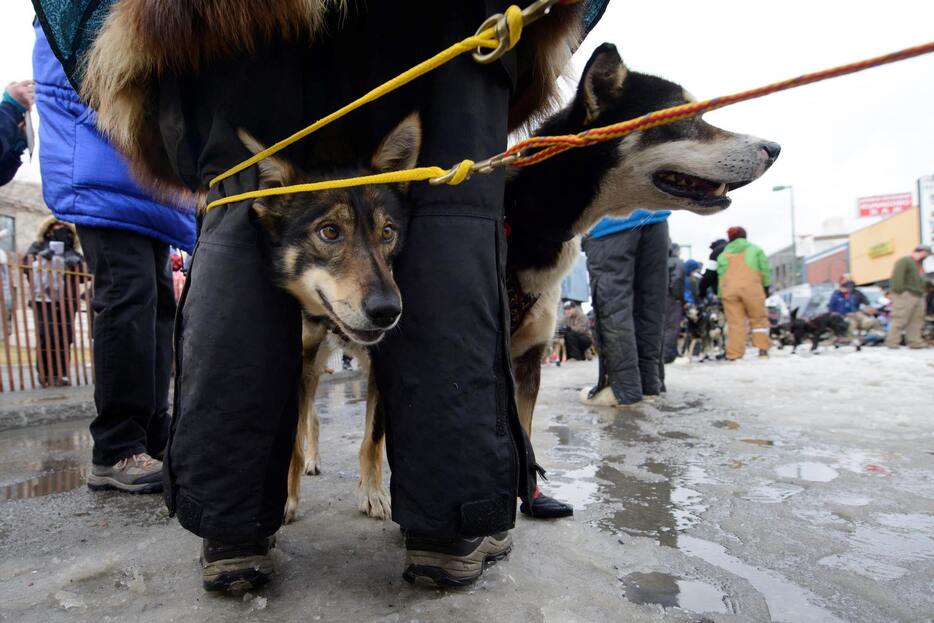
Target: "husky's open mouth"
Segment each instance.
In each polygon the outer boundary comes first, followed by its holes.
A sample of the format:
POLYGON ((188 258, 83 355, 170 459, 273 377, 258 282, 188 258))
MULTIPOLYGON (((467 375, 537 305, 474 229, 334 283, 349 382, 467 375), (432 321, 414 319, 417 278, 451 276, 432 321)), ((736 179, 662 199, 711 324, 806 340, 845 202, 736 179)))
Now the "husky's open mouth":
POLYGON ((662 170, 653 174, 653 182, 657 188, 670 195, 691 200, 706 208, 715 208, 724 209, 730 205, 731 200, 725 193, 750 183, 749 181, 735 182, 731 183, 714 181, 691 175, 674 171, 662 170))

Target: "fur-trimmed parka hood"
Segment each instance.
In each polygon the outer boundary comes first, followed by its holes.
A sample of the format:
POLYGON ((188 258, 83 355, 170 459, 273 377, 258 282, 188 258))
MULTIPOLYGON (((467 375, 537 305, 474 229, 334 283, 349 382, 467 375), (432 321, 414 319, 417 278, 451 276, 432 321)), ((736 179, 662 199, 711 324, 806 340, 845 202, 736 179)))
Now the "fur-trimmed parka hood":
MULTIPOLYGON (((339 0, 269 0, 232 3, 226 0, 115 0, 85 59, 81 95, 97 113, 98 126, 128 161, 140 181, 163 194, 205 189, 188 189, 172 167, 160 134, 158 114, 158 80, 163 71, 195 76, 213 64, 248 54, 268 40, 314 39, 326 26, 340 25, 340 12, 366 10, 366 5, 339 0)), ((557 97, 556 84, 580 38, 581 22, 579 5, 557 5, 548 16, 526 28, 517 47, 518 84, 510 111, 510 128, 516 128, 547 112, 557 97)))
POLYGON ((35 243, 44 244, 48 242, 46 237, 54 225, 59 224, 64 225, 71 235, 71 245, 75 250, 80 250, 80 242, 78 238, 75 226, 72 224, 61 220, 53 216, 50 216, 42 221, 37 228, 36 232, 35 243))

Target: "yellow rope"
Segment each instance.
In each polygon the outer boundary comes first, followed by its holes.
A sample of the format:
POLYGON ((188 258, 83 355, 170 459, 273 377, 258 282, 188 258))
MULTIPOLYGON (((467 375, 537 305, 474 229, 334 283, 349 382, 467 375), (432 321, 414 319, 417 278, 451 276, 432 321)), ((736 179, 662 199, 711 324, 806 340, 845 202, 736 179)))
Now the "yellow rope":
MULTIPOLYGON (((576 135, 545 137, 532 137, 512 146, 505 152, 478 165, 481 172, 509 162, 517 166, 533 165, 566 150, 620 137, 635 131, 699 115, 706 111, 788 89, 920 55, 934 52, 934 41, 882 56, 810 74, 720 98, 687 104, 653 112, 636 119, 589 130, 576 135), (524 156, 525 150, 538 150, 524 156)), ((461 41, 372 90, 356 100, 222 173, 210 180, 209 187, 272 155, 334 121, 445 64, 463 53, 485 48, 513 48, 521 36, 524 20, 523 11, 514 5, 505 10, 506 41, 498 40, 496 24, 461 41)), ((248 199, 303 192, 310 192, 375 184, 398 183, 432 180, 436 183, 459 184, 469 178, 474 166, 472 160, 464 160, 452 168, 424 167, 372 175, 256 190, 217 199, 207 205, 205 211, 224 205, 248 199)), ((557 0, 563 4, 572 4, 578 0, 557 0)))
MULTIPOLYGON (((345 188, 366 185, 399 183, 428 180, 446 174, 448 170, 435 166, 431 166, 343 179, 276 187, 251 191, 225 197, 216 200, 207 205, 206 211, 219 206, 250 199, 295 193, 309 192, 345 188)), ((458 165, 458 173, 447 183, 452 184, 460 184, 467 176, 473 163, 469 160, 465 160, 458 165)))
MULTIPOLYGON (((213 187, 219 182, 278 152, 288 146, 357 109, 405 85, 419 77, 443 65, 464 53, 473 51, 479 48, 497 48, 501 43, 496 37, 496 27, 491 27, 478 34, 466 38, 443 51, 368 92, 363 96, 301 130, 265 149, 213 178, 209 183, 209 187, 213 187)), ((519 40, 523 25, 522 10, 514 5, 508 8, 505 13, 508 30, 507 49, 511 49, 519 40)), ((232 201, 226 200, 216 200, 207 205, 207 210, 232 201)), ((280 192, 269 192, 274 189, 267 189, 260 195, 250 195, 254 197, 286 193, 280 192)), ((319 189, 346 187, 330 185, 319 189)), ((297 188, 311 185, 305 184, 286 188, 297 188)), ((468 170, 457 183, 467 178, 468 170)), ((418 181, 425 178, 412 179, 398 181, 418 181)), ((237 197, 245 197, 248 193, 243 193, 237 197)), ((370 178, 380 176, 364 176, 370 178)))

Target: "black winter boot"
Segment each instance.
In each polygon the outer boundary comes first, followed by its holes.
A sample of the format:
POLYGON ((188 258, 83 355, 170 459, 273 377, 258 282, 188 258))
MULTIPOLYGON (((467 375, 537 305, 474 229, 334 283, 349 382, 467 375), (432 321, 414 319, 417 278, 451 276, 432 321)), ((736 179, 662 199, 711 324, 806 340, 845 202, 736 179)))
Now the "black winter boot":
POLYGON ((275 544, 275 537, 266 537, 250 543, 226 544, 204 538, 201 559, 204 590, 212 591, 225 591, 237 594, 263 586, 268 582, 274 571, 272 558, 268 553, 275 544))

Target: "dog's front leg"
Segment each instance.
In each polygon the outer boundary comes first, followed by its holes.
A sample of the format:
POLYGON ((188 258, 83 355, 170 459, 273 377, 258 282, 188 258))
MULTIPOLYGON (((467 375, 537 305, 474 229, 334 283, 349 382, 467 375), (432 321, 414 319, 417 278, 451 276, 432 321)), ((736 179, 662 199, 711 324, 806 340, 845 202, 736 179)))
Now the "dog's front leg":
POLYGON ((284 512, 284 524, 290 523, 296 519, 300 496, 301 474, 308 469, 306 457, 314 457, 315 465, 318 465, 318 419, 313 409, 315 395, 323 364, 329 353, 329 349, 322 347, 325 331, 324 327, 305 321, 303 327, 303 358, 301 378, 297 389, 299 414, 295 439, 289 468, 287 489, 288 495, 284 512), (306 455, 305 448, 306 441, 313 452, 306 455), (315 431, 312 438, 311 430, 315 431))
MULTIPOLYGON (((297 515, 300 496, 301 477, 305 460, 305 453, 304 449, 308 430, 309 405, 308 378, 309 372, 306 368, 310 367, 307 360, 303 365, 302 377, 299 384, 298 393, 299 419, 288 474, 288 495, 284 512, 283 523, 288 524, 294 521, 297 515)), ((313 390, 310 395, 312 400, 314 395, 313 390)))
POLYGON ((391 505, 390 498, 382 484, 382 462, 385 439, 385 417, 374 378, 374 373, 371 366, 368 380, 365 429, 359 452, 360 470, 360 479, 358 483, 358 509, 370 517, 380 519, 389 519, 391 515, 391 505))
POLYGON ((540 344, 532 347, 523 354, 512 361, 516 384, 516 404, 520 423, 527 435, 531 438, 531 428, 534 409, 540 384, 541 368, 540 361, 547 344, 540 344))

